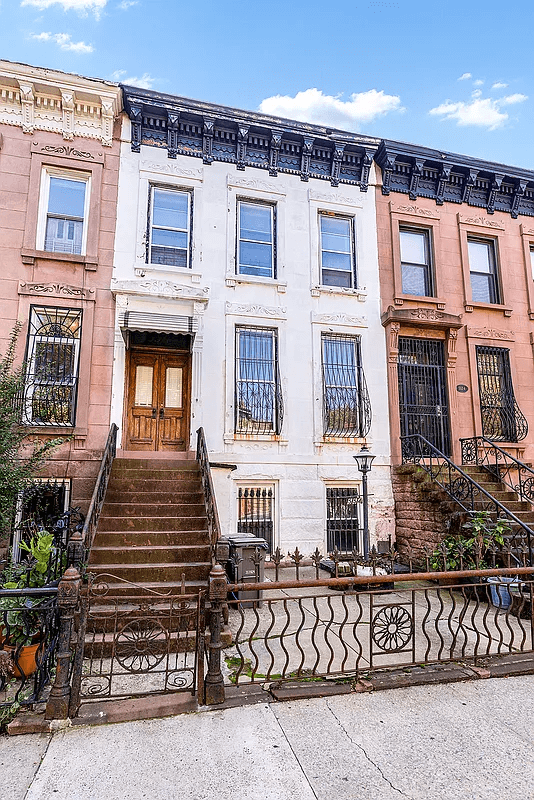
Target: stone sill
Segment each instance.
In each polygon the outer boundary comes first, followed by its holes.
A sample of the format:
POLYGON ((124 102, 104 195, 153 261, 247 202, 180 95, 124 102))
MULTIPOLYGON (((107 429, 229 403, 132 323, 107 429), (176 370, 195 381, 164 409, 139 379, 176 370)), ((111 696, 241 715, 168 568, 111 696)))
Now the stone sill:
POLYGON ((287 282, 281 281, 275 278, 269 278, 258 276, 235 274, 226 274, 225 279, 226 287, 235 288, 237 284, 244 284, 261 285, 275 287, 279 293, 285 293, 287 288, 287 282))
POLYGON ((497 304, 477 302, 471 301, 473 302, 465 302, 464 306, 466 313, 472 313, 476 309, 489 310, 501 312, 505 317, 509 317, 513 314, 513 309, 505 305, 501 304, 497 304))
POLYGON ((40 260, 57 261, 78 265, 83 265, 86 270, 91 271, 96 271, 98 266, 98 258, 95 256, 90 256, 66 253, 37 250, 21 249, 22 263, 29 265, 34 265, 36 259, 40 260))
POLYGON ((278 443, 281 445, 288 445, 289 440, 276 434, 259 435, 243 434, 224 435, 224 442, 227 444, 237 442, 252 442, 256 443, 267 442, 278 443))
POLYGON ((357 289, 338 287, 315 286, 311 288, 311 293, 312 297, 318 297, 323 294, 330 295, 342 295, 354 297, 361 302, 365 302, 368 294, 366 289, 357 289))
POLYGON ((177 279, 184 277, 190 277, 193 284, 200 284, 202 277, 202 273, 194 272, 189 268, 171 266, 147 263, 140 267, 138 266, 134 267, 134 273, 136 277, 144 277, 148 273, 155 273, 160 272, 175 275, 177 279))
POLYGON ((446 302, 444 299, 435 297, 402 294, 394 297, 394 302, 395 306, 402 306, 406 302, 414 302, 418 304, 426 304, 435 305, 438 310, 444 310, 446 306, 446 302))

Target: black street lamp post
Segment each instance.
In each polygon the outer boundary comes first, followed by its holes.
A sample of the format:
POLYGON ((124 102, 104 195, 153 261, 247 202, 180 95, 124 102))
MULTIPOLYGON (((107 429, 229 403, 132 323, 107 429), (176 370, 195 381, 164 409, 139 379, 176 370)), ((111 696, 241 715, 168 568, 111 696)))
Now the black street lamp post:
POLYGON ((369 554, 369 532, 368 509, 368 493, 367 474, 370 472, 375 455, 370 452, 366 445, 363 445, 358 455, 353 456, 357 464, 359 470, 362 474, 363 516, 363 552, 364 560, 368 562, 369 554))

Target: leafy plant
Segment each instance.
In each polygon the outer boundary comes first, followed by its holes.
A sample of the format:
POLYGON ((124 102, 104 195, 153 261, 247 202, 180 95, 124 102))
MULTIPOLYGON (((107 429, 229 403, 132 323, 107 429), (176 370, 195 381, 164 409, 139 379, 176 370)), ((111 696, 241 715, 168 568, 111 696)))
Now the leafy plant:
POLYGON ((443 570, 484 569, 490 566, 487 560, 488 553, 496 545, 504 546, 504 535, 511 530, 508 520, 500 518, 493 522, 491 516, 491 511, 481 511, 473 512, 471 519, 461 527, 467 533, 450 534, 443 539, 439 547, 431 553, 430 564, 432 569, 438 571, 443 570))
POLYGON ((21 425, 21 412, 24 400, 26 367, 23 363, 20 367, 15 367, 16 346, 22 323, 17 323, 11 333, 8 346, 4 356, 0 357, 0 536, 7 536, 12 526, 18 496, 31 482, 45 462, 46 458, 52 450, 62 443, 63 439, 50 439, 29 444, 27 438, 28 431, 21 425))

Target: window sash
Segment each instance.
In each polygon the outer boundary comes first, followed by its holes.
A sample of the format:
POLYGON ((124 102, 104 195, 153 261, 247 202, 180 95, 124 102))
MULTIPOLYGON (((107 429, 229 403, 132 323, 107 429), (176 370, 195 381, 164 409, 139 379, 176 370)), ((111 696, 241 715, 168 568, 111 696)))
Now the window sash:
POLYGON ((148 263, 187 268, 191 267, 190 251, 191 211, 191 192, 152 186, 150 197, 149 232, 148 263), (169 208, 157 205, 158 195, 163 199, 164 195, 180 197, 186 200, 186 208, 182 210, 169 208), (164 224, 162 219, 158 220, 158 216, 164 217, 166 212, 171 218, 174 211, 179 216, 185 217, 185 225, 164 224))
POLYGON ((495 242, 490 240, 481 240, 468 238, 468 247, 471 285, 472 301, 485 303, 496 304, 500 303, 499 290, 497 279, 497 268, 495 242), (481 257, 482 252, 486 253, 487 258, 481 257), (480 250, 482 245, 485 250, 480 250))
POLYGON ((75 418, 78 378, 82 311, 49 307, 36 307, 32 306, 30 310, 30 323, 27 342, 26 359, 28 370, 26 375, 22 416, 22 423, 28 425, 70 427, 75 424, 75 418))
POLYGON ((246 274, 261 277, 276 278, 274 241, 275 225, 275 207, 270 204, 255 203, 239 200, 238 204, 237 223, 237 256, 236 260, 237 274, 246 274), (262 210, 269 213, 267 230, 263 231, 259 228, 255 229, 251 226, 245 228, 244 217, 247 209, 262 210))
POLYGON ((42 174, 37 246, 48 252, 60 252, 80 255, 85 253, 90 191, 90 176, 45 167, 42 174), (74 192, 71 197, 67 186, 62 194, 60 183, 71 185, 71 191, 74 186, 83 186, 83 196, 74 192))
POLYGON ((399 233, 401 265, 402 293, 418 296, 433 296, 434 292, 430 254, 430 232, 425 230, 409 230, 405 228, 400 228, 399 233), (419 247, 412 247, 418 241, 415 237, 419 237, 419 247), (417 260, 417 250, 422 251, 419 260, 417 260), (410 247, 411 252, 407 252, 410 247))
POLYGON ((354 236, 354 225, 353 218, 320 213, 319 218, 320 256, 321 285, 336 286, 344 288, 354 288, 356 284, 354 236), (334 229, 336 221, 340 223, 339 231, 342 223, 346 228, 346 233, 338 233, 333 229, 328 231, 328 223, 334 224, 334 229))
POLYGON ((239 433, 249 433, 257 435, 279 433, 282 421, 282 409, 278 363, 277 331, 272 329, 244 328, 237 327, 236 332, 236 370, 235 393, 235 430, 239 433))
POLYGON ((325 436, 352 437, 365 437, 369 431, 371 420, 371 409, 362 365, 360 337, 338 334, 322 334, 323 422, 323 431, 325 436))

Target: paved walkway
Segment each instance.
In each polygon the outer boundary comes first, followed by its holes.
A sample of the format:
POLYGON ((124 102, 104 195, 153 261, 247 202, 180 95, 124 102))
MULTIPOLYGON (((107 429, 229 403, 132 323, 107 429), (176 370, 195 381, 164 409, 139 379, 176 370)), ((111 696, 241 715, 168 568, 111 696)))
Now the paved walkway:
POLYGON ((266 704, 184 715, 171 718, 86 728, 73 728, 52 734, 0 738, 0 797, 4 800, 102 800, 230 800, 400 800, 534 800, 534 676, 528 676, 339 696, 305 701, 266 704))

